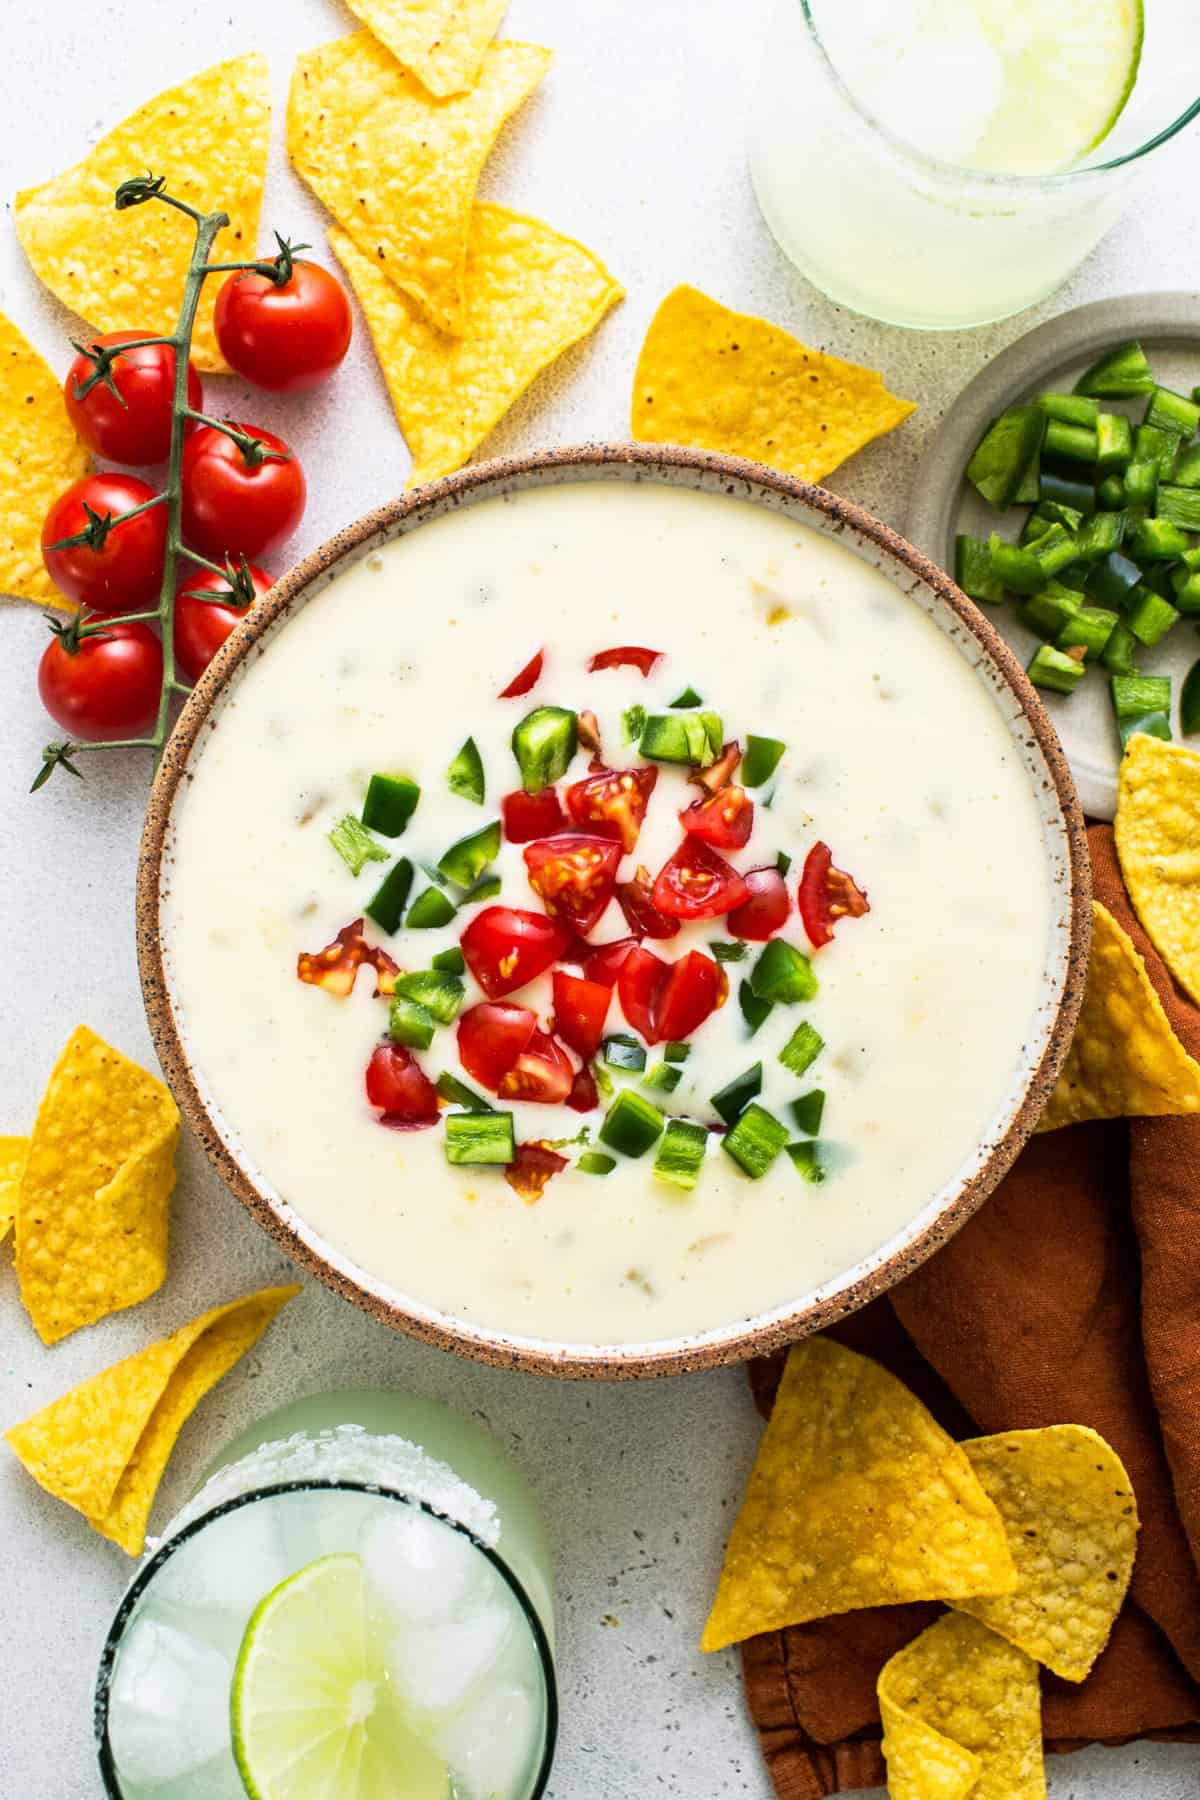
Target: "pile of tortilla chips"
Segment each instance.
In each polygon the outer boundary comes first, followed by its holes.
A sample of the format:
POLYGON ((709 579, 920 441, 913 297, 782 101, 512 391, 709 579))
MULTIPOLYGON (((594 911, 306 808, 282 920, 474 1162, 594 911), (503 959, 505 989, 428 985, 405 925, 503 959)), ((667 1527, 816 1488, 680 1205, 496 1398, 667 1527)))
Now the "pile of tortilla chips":
POLYGON ((1084 1680, 1107 1642, 1132 1574, 1138 1526, 1135 1498, 1119 1457, 1095 1432, 1075 1424, 1006 1433, 955 1444, 903 1383, 872 1361, 821 1337, 793 1347, 733 1531, 702 1647, 715 1650, 758 1633, 861 1608, 918 1600, 944 1599, 953 1609, 891 1659, 877 1684, 891 1791, 896 1800, 1041 1799, 1044 1793, 1038 1663, 1070 1681, 1084 1680))

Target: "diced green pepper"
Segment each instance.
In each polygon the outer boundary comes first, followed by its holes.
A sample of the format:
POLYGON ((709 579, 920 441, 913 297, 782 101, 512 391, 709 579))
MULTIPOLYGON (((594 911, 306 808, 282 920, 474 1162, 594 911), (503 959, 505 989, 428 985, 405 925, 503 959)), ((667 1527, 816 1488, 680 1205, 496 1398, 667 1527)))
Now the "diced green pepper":
POLYGON ((503 882, 498 874, 486 872, 462 895, 460 905, 465 906, 478 904, 494 898, 500 894, 503 882))
POLYGON ((1057 471, 1043 468, 1040 473, 1036 498, 1042 504, 1053 502, 1068 506, 1089 517, 1096 510, 1096 494, 1092 482, 1065 475, 1057 471))
POLYGON ((775 865, 778 872, 785 877, 789 872, 792 866, 792 858, 788 852, 782 850, 777 853, 775 865))
POLYGON ((1191 666, 1182 685, 1180 697, 1180 726, 1184 735, 1193 735, 1200 730, 1200 659, 1191 666))
POLYGON ((501 826, 498 820, 451 844, 439 860, 437 867, 442 875, 462 888, 469 888, 498 855, 501 841, 501 826))
POLYGON ((1159 386, 1150 394, 1145 415, 1145 423, 1173 434, 1183 439, 1190 439, 1200 427, 1200 405, 1173 391, 1159 386))
POLYGON ((577 718, 574 712, 555 706, 541 706, 528 713, 514 728, 511 741, 525 791, 535 793, 553 785, 565 774, 577 748, 577 718))
POLYGON ((376 773, 371 776, 362 810, 362 824, 386 837, 397 837, 403 833, 419 801, 420 787, 407 776, 376 773))
POLYGON ((1131 677, 1114 676, 1110 684, 1114 710, 1119 722, 1157 711, 1169 713, 1171 702, 1171 681, 1169 677, 1136 675, 1131 677))
POLYGON ((1137 341, 1129 341, 1109 352, 1084 373, 1076 384, 1075 393, 1106 398, 1118 398, 1151 393, 1156 385, 1143 349, 1137 341))
POLYGON ((405 923, 408 929, 436 929, 448 924, 455 915, 457 909, 452 901, 437 887, 431 886, 423 891, 410 906, 405 923))
POLYGON ((652 1091, 671 1093, 677 1088, 682 1078, 682 1070, 664 1061, 655 1064, 647 1070, 642 1083, 643 1087, 652 1091))
POLYGON ((819 1132, 823 1114, 826 1096, 824 1090, 814 1089, 791 1103, 790 1109, 797 1128, 809 1136, 815 1137, 819 1132))
POLYGON ((406 858, 401 858, 395 864, 364 908, 365 913, 386 932, 393 933, 399 928, 414 878, 413 864, 406 858))
POLYGON ((1190 488, 1200 488, 1200 445, 1184 448, 1179 454, 1172 475, 1172 482, 1178 486, 1190 488))
POLYGON ((760 998, 754 994, 749 980, 744 980, 739 984, 738 997, 740 1009, 753 1035, 773 1010, 773 1003, 760 998))
POLYGON ((669 703, 671 708, 681 710, 699 708, 703 703, 703 698, 696 690, 689 685, 681 693, 677 698, 669 703))
MULTIPOLYGON (((1150 461, 1156 464, 1161 479, 1170 479, 1179 448, 1178 435, 1151 424, 1144 424, 1137 427, 1134 434, 1134 462, 1150 461)), ((1128 488, 1128 469, 1125 482, 1128 488)))
POLYGON ((1130 544, 1130 553, 1141 562, 1174 561, 1190 546, 1187 534, 1167 517, 1141 520, 1135 528, 1130 544))
POLYGON ((515 1158, 515 1140, 512 1114, 490 1110, 483 1112, 448 1114, 445 1120, 445 1153, 447 1161, 453 1165, 508 1165, 515 1158))
POLYGON ((574 1166, 578 1171, 597 1176, 607 1176, 617 1165, 615 1159, 603 1152, 585 1151, 577 1160, 574 1166))
POLYGON ((654 1145, 664 1131, 665 1119, 661 1111, 642 1095, 631 1089, 625 1089, 619 1093, 609 1109, 599 1132, 600 1139, 611 1148, 631 1157, 640 1157, 654 1145))
POLYGON ((1123 471, 1133 457, 1133 432, 1129 420, 1122 414, 1100 413, 1096 423, 1098 449, 1097 460, 1097 471, 1102 476, 1123 471))
POLYGON ((788 1155, 797 1171, 807 1183, 817 1185, 825 1181, 826 1172, 821 1156, 820 1145, 811 1141, 802 1141, 786 1145, 788 1155))
POLYGON ((457 975, 461 975, 465 968, 465 959, 463 953, 459 947, 453 946, 434 955, 431 959, 431 964, 433 968, 457 975))
POLYGON ((959 587, 971 598, 979 602, 994 604, 1002 602, 1005 597, 1003 585, 994 572, 989 544, 983 540, 963 533, 956 538, 955 577, 959 587))
POLYGON ((1065 694, 1071 694, 1084 675, 1085 667, 1083 662, 1074 660, 1068 655, 1044 643, 1038 650, 1026 669, 1030 679, 1036 686, 1065 694))
POLYGON ((641 1072, 646 1067, 646 1052, 644 1047, 637 1039, 625 1034, 613 1034, 604 1040, 603 1047, 604 1060, 613 1067, 628 1071, 641 1072))
POLYGON ((1171 742, 1173 736, 1168 713, 1157 711, 1140 715, 1118 723, 1118 732, 1123 750, 1127 745, 1132 737, 1140 734, 1152 736, 1166 742, 1171 742))
POLYGON ((1032 506, 1038 501, 1040 489, 1041 461, 1040 452, 1030 462, 1020 483, 1015 496, 1015 504, 1032 506))
POLYGON ((1053 523, 1042 536, 1029 546, 1029 550, 1048 579, 1054 577, 1076 560, 1077 552, 1077 539, 1059 523, 1053 523))
POLYGON ((1097 431, 1094 426, 1081 426, 1066 423, 1051 417, 1047 422, 1042 450, 1043 456, 1052 460, 1089 465, 1096 464, 1099 451, 1097 431))
POLYGON ((1125 507, 1127 499, 1123 476, 1113 474, 1104 477, 1097 483, 1096 494, 1099 507, 1108 511, 1117 511, 1125 507))
POLYGON ((483 804, 485 797, 485 783, 482 759, 473 738, 468 737, 448 768, 446 777, 449 790, 477 804, 483 804))
POLYGON ((727 1125, 732 1126, 745 1108, 762 1091, 762 1062, 757 1062, 735 1078, 711 1097, 711 1104, 727 1125))
POLYGON ((495 1111, 488 1101, 448 1071, 439 1075, 435 1083, 436 1090, 442 1098, 454 1104, 465 1107, 468 1111, 479 1112, 495 1111))
POLYGON ((1054 642, 1083 604, 1083 597, 1065 590, 1057 591, 1048 588, 1043 593, 1030 597, 1020 608, 1020 620, 1027 628, 1046 641, 1054 642))
POLYGON ((360 821, 348 813, 332 828, 328 835, 330 842, 356 878, 368 861, 388 861, 388 851, 377 843, 360 821))
POLYGON ((706 767, 714 761, 722 748, 722 720, 713 712, 684 712, 664 715, 649 715, 645 722, 639 745, 640 754, 652 760, 706 767))
POLYGON ((1076 647, 1085 650, 1085 660, 1092 661, 1101 656, 1119 620, 1115 612, 1100 608, 1084 607, 1074 614, 1064 626, 1055 641, 1057 648, 1066 651, 1076 647))
POLYGON ((787 748, 785 742, 772 738, 748 734, 740 774, 741 783, 748 788, 760 787, 773 775, 787 748))
POLYGON ((1039 396, 1038 403, 1047 418, 1072 425, 1094 428, 1100 415, 1099 400, 1084 395, 1048 392, 1039 396))
POLYGON ((1039 505, 1029 516, 1020 538, 1022 544, 1029 543, 1044 533, 1052 523, 1060 523, 1071 533, 1077 533, 1084 522, 1084 514, 1073 508, 1054 501, 1047 501, 1039 505))
POLYGON ((782 938, 772 938, 764 947, 751 970, 749 980, 752 993, 761 1000, 789 1004, 809 1001, 818 992, 818 982, 809 957, 782 938))
POLYGON ((1044 412, 1034 404, 1010 409, 989 427, 967 466, 967 477, 989 503, 1000 510, 1016 502, 1023 481, 1039 454, 1046 423, 1044 412))
POLYGON ((686 1191, 694 1190, 703 1166, 709 1133, 702 1125, 679 1119, 672 1119, 668 1123, 656 1155, 654 1173, 659 1179, 686 1191))
POLYGON ((761 1179, 786 1145, 789 1134, 787 1127, 757 1103, 751 1103, 743 1112, 731 1130, 722 1137, 721 1146, 752 1179, 761 1179))
POLYGON ((672 1064, 682 1064, 688 1061, 692 1048, 686 1043, 670 1041, 663 1046, 663 1054, 666 1061, 672 1064))
POLYGON ((733 942, 711 941, 709 947, 715 960, 722 964, 742 961, 748 953, 748 945, 742 941, 733 942))
POLYGON ((1161 641, 1181 617, 1178 611, 1170 602, 1147 587, 1139 587, 1130 598, 1126 611, 1125 622, 1129 630, 1138 641, 1147 647, 1152 647, 1161 641))
POLYGON ((1128 595, 1141 581, 1141 571, 1137 563, 1120 551, 1114 551, 1095 563, 1087 579, 1087 592, 1090 597, 1108 606, 1122 607, 1128 595))
POLYGON ((1118 675, 1129 675, 1136 672, 1135 659, 1138 647, 1138 641, 1123 621, 1118 621, 1100 657, 1101 664, 1108 672, 1118 675))
POLYGON ((1159 465, 1154 459, 1140 459, 1130 463, 1124 473, 1122 489, 1124 505, 1129 509, 1149 508, 1154 502, 1159 480, 1159 465))
POLYGON ((1045 585, 1048 578, 1046 573, 1033 550, 1003 541, 993 532, 989 543, 990 557, 994 575, 1003 588, 1018 594, 1029 595, 1039 592, 1045 585))
POLYGON ((1155 513, 1157 519, 1170 522, 1185 532, 1191 533, 1200 532, 1200 488, 1186 486, 1174 483, 1160 483, 1155 497, 1155 513))
POLYGON ((1120 549, 1127 525, 1127 516, 1124 510, 1098 512, 1083 522, 1076 536, 1076 555, 1081 563, 1093 563, 1120 549))
POLYGON ((1173 572, 1172 579, 1175 595, 1175 605, 1180 612, 1192 617, 1200 615, 1200 571, 1189 570, 1185 564, 1173 572))
POLYGON ((824 1047, 824 1041, 814 1027, 807 1021, 799 1025, 779 1054, 779 1060, 788 1071, 798 1077, 806 1072, 824 1047))
POLYGON ((637 742, 640 738, 644 729, 647 715, 645 707, 638 703, 622 712, 623 737, 626 744, 637 742))
POLYGON ((398 996, 392 999, 389 1010, 389 1034, 393 1041, 412 1048, 425 1050, 431 1046, 437 1023, 429 1010, 414 1000, 398 996))
POLYGON ((432 968, 399 976, 395 982, 395 993, 414 1001, 425 1007, 441 1025, 451 1024, 459 1015, 465 996, 465 984, 459 976, 446 971, 432 968))

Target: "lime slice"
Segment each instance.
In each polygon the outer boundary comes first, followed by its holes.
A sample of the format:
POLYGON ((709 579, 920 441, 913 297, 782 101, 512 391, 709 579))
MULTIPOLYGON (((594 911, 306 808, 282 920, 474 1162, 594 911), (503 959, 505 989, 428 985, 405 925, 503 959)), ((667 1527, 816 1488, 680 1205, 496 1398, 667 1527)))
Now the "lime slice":
POLYGON ((415 1736, 396 1708, 368 1628, 366 1591, 360 1559, 353 1554, 336 1554, 312 1562, 279 1586, 260 1603, 247 1625, 234 1674, 231 1699, 232 1745, 245 1790, 252 1800, 449 1800, 449 1780, 445 1764, 415 1736))

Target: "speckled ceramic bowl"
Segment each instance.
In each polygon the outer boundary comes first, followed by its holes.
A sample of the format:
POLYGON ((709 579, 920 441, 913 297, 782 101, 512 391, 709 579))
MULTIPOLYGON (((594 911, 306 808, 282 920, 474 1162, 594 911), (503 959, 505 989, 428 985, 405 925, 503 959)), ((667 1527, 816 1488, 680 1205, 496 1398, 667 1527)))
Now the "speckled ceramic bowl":
POLYGON ((281 580, 229 640, 191 696, 169 744, 151 795, 139 869, 138 928, 141 979, 150 1026, 167 1078, 181 1108, 220 1174, 251 1213, 299 1264, 382 1322, 448 1349, 499 1365, 568 1376, 615 1379, 682 1372, 746 1358, 820 1329, 890 1288, 930 1255, 971 1216, 1005 1174, 1036 1123, 1068 1049, 1082 995, 1089 939, 1091 890, 1083 823, 1070 774, 1049 719, 1016 660, 983 616, 947 577, 889 528, 833 494, 746 462, 678 448, 590 445, 480 464, 381 507, 334 537, 281 580), (174 992, 161 934, 160 901, 170 882, 174 796, 218 717, 242 665, 266 654, 287 621, 350 562, 441 515, 520 488, 598 480, 650 482, 732 496, 784 512, 875 566, 952 641, 988 691, 1006 722, 1036 798, 1053 893, 1053 917, 1041 1003, 992 1129, 943 1189, 928 1198, 905 1228, 873 1255, 833 1280, 753 1318, 715 1319, 710 1330, 683 1338, 620 1346, 559 1344, 482 1329, 399 1293, 332 1247, 255 1170, 239 1139, 237 1124, 217 1107, 191 1057, 187 1021, 174 992))

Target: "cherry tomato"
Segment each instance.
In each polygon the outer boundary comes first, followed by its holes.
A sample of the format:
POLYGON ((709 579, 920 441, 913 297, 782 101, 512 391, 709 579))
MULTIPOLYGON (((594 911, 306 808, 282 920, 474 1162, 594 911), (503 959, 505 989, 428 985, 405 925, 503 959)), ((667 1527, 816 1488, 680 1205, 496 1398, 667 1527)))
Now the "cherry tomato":
POLYGON ((551 1150, 546 1144, 538 1142, 527 1142, 517 1145, 513 1162, 505 1167, 505 1180, 528 1205, 539 1201, 550 1179, 568 1166, 568 1159, 551 1150))
POLYGON ((233 428, 244 434, 251 447, 245 450, 227 433, 210 426, 200 426, 186 439, 182 461, 182 522, 186 545, 218 561, 227 555, 257 557, 292 535, 305 513, 306 483, 300 461, 279 436, 251 425, 235 424, 233 428))
POLYGON ((574 1067, 562 1046, 549 1034, 534 1030, 527 1046, 500 1082, 498 1093, 504 1098, 544 1104, 561 1104, 566 1100, 572 1089, 575 1073, 574 1067))
POLYGON ((741 848, 749 841, 754 819, 754 803, 742 787, 734 784, 694 803, 678 815, 685 831, 707 843, 722 849, 741 848))
POLYGON ((521 697, 529 692, 540 678, 543 665, 543 651, 539 650, 505 688, 500 691, 498 698, 521 697))
POLYGON ((576 977, 562 970, 555 970, 553 977, 555 1030, 568 1046, 587 1062, 599 1050, 612 995, 610 986, 587 978, 576 977))
POLYGON ((53 581, 64 595, 93 611, 117 613, 147 610, 158 602, 162 580, 167 530, 167 507, 163 503, 122 522, 119 516, 155 498, 155 490, 137 477, 115 472, 94 474, 77 481, 54 502, 46 516, 41 535, 43 562, 53 581), (87 531, 94 541, 56 549, 51 546, 87 531), (116 522, 106 528, 103 521, 110 517, 116 522))
POLYGON ((658 770, 652 766, 618 771, 601 769, 567 788, 565 797, 567 810, 573 822, 602 835, 609 835, 619 839, 626 854, 634 849, 658 778, 658 770))
POLYGON ((653 887, 653 904, 661 912, 679 918, 692 920, 718 917, 740 905, 748 896, 747 884, 741 875, 702 841, 689 835, 661 870, 653 887))
POLYGON ((616 886, 616 899, 634 936, 662 940, 675 936, 681 928, 677 919, 665 915, 655 906, 648 872, 639 866, 633 878, 616 886))
POLYGON ((669 965, 640 946, 631 950, 623 963, 618 977, 617 992, 621 1008, 627 1021, 650 1044, 658 1042, 661 1036, 658 1021, 659 1004, 669 976, 669 965))
POLYGON ((672 965, 660 999, 657 1022, 660 1036, 667 1041, 679 1041, 687 1038, 723 1003, 728 992, 728 981, 714 960, 700 952, 691 951, 672 965))
POLYGON ((594 654, 587 665, 590 672, 627 666, 637 667, 644 677, 648 677, 652 669, 662 656, 662 652, 639 646, 620 646, 594 654))
POLYGON ((597 924, 613 896, 621 853, 620 846, 607 838, 582 834, 564 834, 532 843, 523 851, 531 886, 542 900, 550 917, 584 935, 597 924))
POLYGON ((465 1011, 458 1022, 457 1037, 459 1058, 468 1074, 492 1091, 498 1089, 501 1080, 528 1045, 536 1027, 536 1016, 532 1010, 514 1005, 484 1002, 465 1011))
MULTIPOLYGON (((147 465, 165 461, 169 455, 175 370, 175 349, 165 344, 141 344, 99 364, 82 352, 73 359, 64 382, 64 404, 76 432, 96 454, 116 463, 147 465), (100 366, 107 366, 107 377, 96 375, 100 366)), ((118 331, 86 339, 85 349, 112 349, 148 335, 137 331, 118 331)), ((189 361, 187 384, 187 405, 200 411, 203 399, 199 375, 189 361)))
POLYGON ((549 787, 533 794, 520 790, 503 797, 500 804, 505 836, 511 843, 526 843, 539 838, 550 836, 567 824, 555 787, 549 787))
POLYGON ((291 277, 281 284, 255 271, 232 273, 218 292, 213 323, 221 350, 232 368, 259 387, 282 392, 300 392, 323 383, 343 361, 352 337, 352 313, 343 287, 329 271, 314 262, 293 261, 291 277))
MULTIPOLYGON (((197 570, 192 576, 182 575, 177 582, 174 618, 174 639, 176 659, 189 680, 196 682, 234 629, 250 609, 238 605, 226 577, 209 570, 197 570), (231 595, 228 605, 195 597, 199 593, 231 595)), ((272 586, 272 578, 255 565, 248 565, 255 597, 260 597, 272 586)))
POLYGON ((571 1090, 564 1103, 570 1108, 578 1112, 587 1112, 596 1109, 599 1104, 599 1095, 595 1078, 590 1068, 585 1065, 577 1071, 571 1090))
POLYGON ((106 625, 105 634, 83 638, 74 654, 64 647, 64 642, 56 635, 43 652, 38 671, 38 692, 48 713, 72 738, 100 742, 143 736, 153 725, 158 711, 162 679, 162 652, 158 638, 142 623, 106 625))
POLYGON ((468 968, 490 999, 500 998, 528 983, 560 959, 569 941, 568 933, 542 914, 501 906, 486 906, 475 916, 462 935, 461 946, 468 968))
POLYGON ((808 853, 799 883, 798 902, 802 922, 813 948, 819 948, 832 941, 834 924, 843 917, 861 917, 870 911, 867 895, 857 885, 851 876, 833 865, 831 850, 822 842, 817 842, 808 853))
POLYGON ((637 946, 638 940, 632 935, 596 948, 586 959, 583 965, 585 974, 589 982, 598 983, 611 989, 616 984, 620 969, 630 951, 637 946))
POLYGON ((753 941, 765 941, 779 931, 790 914, 791 904, 784 878, 775 866, 747 870, 743 876, 750 897, 728 914, 726 925, 732 936, 753 941))
POLYGON ((392 1043, 382 1043, 375 1048, 366 1071, 365 1084, 368 1103, 382 1113, 380 1123, 393 1129, 420 1129, 436 1124, 439 1115, 438 1094, 407 1047, 392 1043))

